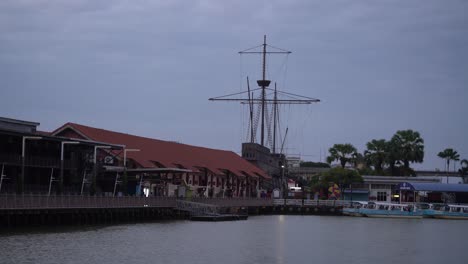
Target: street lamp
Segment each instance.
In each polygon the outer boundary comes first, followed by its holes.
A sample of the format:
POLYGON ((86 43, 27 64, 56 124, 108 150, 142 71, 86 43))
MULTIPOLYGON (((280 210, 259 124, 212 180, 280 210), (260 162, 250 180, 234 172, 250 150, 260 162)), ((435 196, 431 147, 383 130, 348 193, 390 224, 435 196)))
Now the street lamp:
POLYGON ((25 148, 26 142, 26 140, 38 140, 42 139, 42 137, 32 136, 23 136, 22 139, 22 151, 21 158, 22 162, 21 169, 22 167, 20 176, 19 181, 17 184, 18 192, 21 193, 23 192, 24 179, 25 175, 25 154, 26 146, 25 148))
MULTIPOLYGON (((59 192, 62 192, 63 184, 64 165, 64 146, 67 144, 80 144, 80 142, 74 141, 62 141, 61 144, 61 148, 60 165, 60 169, 59 188, 59 192)), ((49 196, 50 194, 50 190, 51 184, 54 179, 51 174, 51 176, 49 186, 49 196)))
MULTIPOLYGON (((110 146, 94 146, 94 154, 93 159, 94 169, 93 178, 91 184, 91 188, 92 192, 94 192, 96 179, 97 175, 97 150, 100 149, 109 149, 112 147, 110 146)), ((83 181, 85 180, 83 177, 83 181)))
POLYGON ((8 179, 4 173, 4 169, 5 165, 3 164, 2 163, 2 168, 0 176, 0 194, 1 192, 1 191, 3 180, 8 179))
POLYGON ((50 177, 49 186, 48 192, 48 196, 50 196, 51 192, 52 184, 53 181, 55 181, 55 177, 53 177, 54 169, 55 168, 52 168, 50 177))
MULTIPOLYGON (((124 193, 126 196, 127 192, 127 180, 128 182, 127 175, 127 169, 126 165, 127 159, 127 152, 137 152, 141 150, 139 149, 124 149, 124 157, 123 164, 124 168, 123 177, 123 181, 122 179, 123 185, 124 193)), ((140 179, 140 190, 141 188, 141 177, 140 179)), ((117 180, 116 178, 116 182, 117 184, 117 180)))
POLYGON ((287 187, 285 187, 284 176, 285 165, 282 164, 281 167, 281 184, 283 196, 283 199, 286 199, 287 197, 287 193, 286 191, 287 187))
POLYGON ((117 180, 119 179, 119 174, 117 173, 116 175, 114 187, 113 194, 113 198, 115 195, 117 184, 121 183, 122 182, 117 180))

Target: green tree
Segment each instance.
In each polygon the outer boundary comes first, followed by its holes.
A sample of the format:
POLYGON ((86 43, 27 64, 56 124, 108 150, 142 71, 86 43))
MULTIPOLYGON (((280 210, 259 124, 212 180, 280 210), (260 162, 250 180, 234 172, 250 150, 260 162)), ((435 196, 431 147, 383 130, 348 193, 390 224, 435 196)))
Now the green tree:
POLYGON ((384 167, 384 163, 388 160, 389 148, 389 143, 384 139, 378 139, 380 140, 373 139, 373 140, 369 142, 366 144, 367 150, 365 150, 364 154, 365 158, 368 163, 368 164, 372 165, 377 173, 382 174, 383 172, 384 167))
POLYGON ((468 168, 468 160, 466 159, 462 159, 464 160, 461 160, 460 165, 461 163, 462 168, 468 168))
POLYGON ((394 176, 399 175, 399 171, 398 166, 402 164, 401 163, 400 159, 401 155, 400 150, 398 144, 393 140, 389 140, 391 141, 387 141, 386 146, 387 153, 386 157, 385 162, 388 166, 390 171, 390 175, 394 176))
POLYGON ((321 175, 317 175, 312 177, 311 178, 309 185, 311 189, 315 192, 319 191, 321 189, 326 187, 327 186, 325 182, 323 181, 322 180, 321 175))
POLYGON ((461 163, 461 168, 459 170, 460 175, 462 176, 465 183, 467 183, 468 177, 468 161, 467 159, 463 159, 462 161, 461 159, 460 165, 461 163))
POLYGON ((305 162, 300 162, 300 167, 319 168, 330 168, 330 165, 327 163, 320 162, 304 161, 305 162))
POLYGON ((411 130, 400 130, 392 137, 391 150, 395 156, 394 159, 402 160, 405 171, 411 171, 409 164, 412 163, 419 163, 423 162, 424 156, 424 141, 420 136, 419 132, 411 130))
MULTIPOLYGON (((446 160, 446 170, 448 173, 449 169, 450 161, 458 161, 460 158, 460 154, 459 156, 458 152, 451 148, 446 148, 446 149, 438 153, 438 157, 439 157, 446 160)), ((454 170, 455 172, 455 169, 454 170)))
POLYGON ((339 167, 335 167, 326 172, 322 173, 320 180, 320 186, 328 186, 332 183, 337 183, 340 188, 341 194, 343 194, 344 189, 354 183, 362 183, 363 179, 357 170, 352 170, 339 167))
POLYGON ((334 161, 339 161, 342 168, 345 168, 347 162, 352 162, 354 157, 355 156, 357 151, 355 147, 353 145, 349 144, 334 144, 332 148, 329 149, 330 156, 327 157, 327 161, 328 163, 332 163, 334 161))

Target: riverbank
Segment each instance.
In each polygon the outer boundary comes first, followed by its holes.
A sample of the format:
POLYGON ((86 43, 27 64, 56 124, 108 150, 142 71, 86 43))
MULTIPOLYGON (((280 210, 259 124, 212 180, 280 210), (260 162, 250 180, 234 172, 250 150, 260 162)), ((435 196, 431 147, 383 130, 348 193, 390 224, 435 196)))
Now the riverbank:
MULTIPOLYGON (((0 229, 19 228, 29 227, 62 226, 109 225, 127 223, 138 223, 151 222, 165 220, 171 220, 190 219, 190 213, 179 210, 173 207, 141 207, 139 208, 93 208, 71 209, 26 209, 0 210, 0 229)), ((220 209, 220 214, 272 215, 327 215, 342 216, 341 209, 337 207, 323 206, 312 206, 277 205, 273 206, 230 207, 224 207, 220 209)))

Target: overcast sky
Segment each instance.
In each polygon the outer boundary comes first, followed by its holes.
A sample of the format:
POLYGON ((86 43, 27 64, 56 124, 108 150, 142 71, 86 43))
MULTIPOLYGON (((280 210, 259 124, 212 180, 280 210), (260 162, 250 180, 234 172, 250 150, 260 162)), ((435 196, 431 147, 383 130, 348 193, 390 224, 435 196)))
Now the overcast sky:
POLYGON ((397 130, 412 129, 420 132, 425 142, 425 161, 417 169, 444 169, 444 163, 436 154, 449 146, 460 152, 462 158, 468 158, 468 1, 445 0, 339 1, 308 0, 298 1, 181 1, 91 0, 87 1, 39 0, 1 0, 0 8, 0 116, 40 122, 40 130, 51 131, 68 121, 139 135, 238 152, 247 132, 245 110, 236 103, 208 102, 208 98, 239 91, 249 65, 239 57, 238 51, 261 44, 265 33, 270 44, 293 51, 287 60, 287 74, 282 76, 282 90, 321 99, 321 103, 310 106, 285 108, 289 119, 282 125, 290 128, 285 147, 289 154, 300 155, 306 160, 323 161, 325 151, 335 143, 352 143, 362 152, 370 139, 390 138, 397 130))

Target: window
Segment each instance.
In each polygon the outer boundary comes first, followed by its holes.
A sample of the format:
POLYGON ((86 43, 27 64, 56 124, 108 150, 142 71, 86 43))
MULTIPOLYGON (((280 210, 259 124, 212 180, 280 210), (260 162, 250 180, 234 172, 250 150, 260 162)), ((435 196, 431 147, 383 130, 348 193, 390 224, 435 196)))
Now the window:
POLYGON ((385 184, 372 184, 372 188, 375 189, 391 189, 391 185, 385 184))
POLYGON ((386 201, 387 199, 387 193, 385 192, 377 192, 377 201, 386 201))

